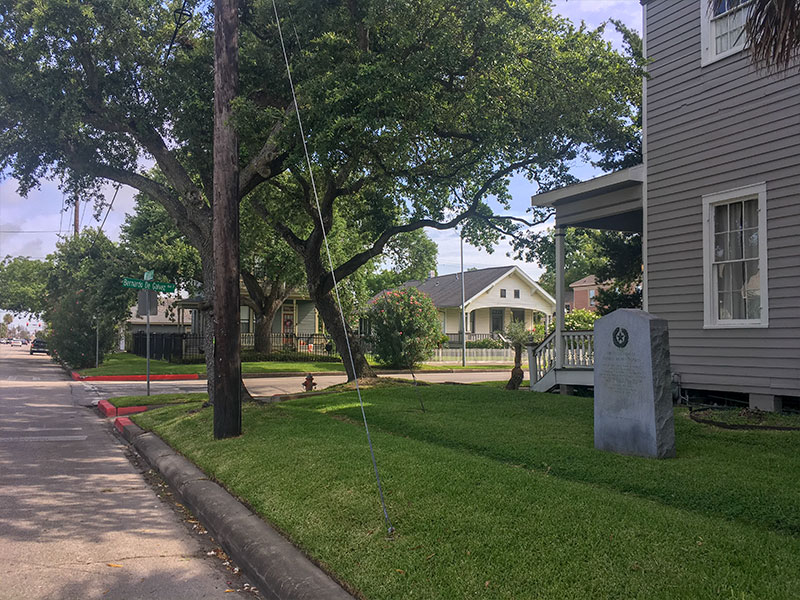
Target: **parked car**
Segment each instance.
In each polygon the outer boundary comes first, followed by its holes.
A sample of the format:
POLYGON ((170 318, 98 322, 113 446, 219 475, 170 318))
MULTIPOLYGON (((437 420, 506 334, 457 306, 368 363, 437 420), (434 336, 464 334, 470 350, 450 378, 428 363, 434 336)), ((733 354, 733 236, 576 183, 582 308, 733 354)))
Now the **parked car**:
POLYGON ((22 340, 20 339, 13 339, 11 343, 11 346, 14 347, 21 347, 22 345, 22 340))
POLYGON ((10 344, 10 340, 7 338, 0 338, 0 344, 10 344))
POLYGON ((37 338, 33 340, 29 352, 31 355, 37 352, 49 354, 47 347, 46 341, 37 338))
POLYGON ((28 345, 29 343, 30 342, 26 339, 24 338, 21 341, 23 346, 24 345, 28 345))

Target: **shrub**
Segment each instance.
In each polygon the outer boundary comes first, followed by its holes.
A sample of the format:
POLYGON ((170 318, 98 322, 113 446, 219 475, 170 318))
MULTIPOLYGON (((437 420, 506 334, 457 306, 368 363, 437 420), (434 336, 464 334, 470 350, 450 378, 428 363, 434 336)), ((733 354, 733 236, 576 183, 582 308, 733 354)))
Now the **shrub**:
POLYGON ((307 352, 285 351, 280 351, 269 353, 263 353, 250 350, 241 352, 241 362, 341 362, 341 357, 335 354, 331 355, 315 354, 307 352))
POLYGON ((569 331, 582 330, 593 330, 594 322, 601 316, 597 313, 584 309, 577 309, 565 315, 565 330, 569 331))
POLYGON ((375 358, 381 363, 392 368, 410 368, 429 358, 439 343, 442 335, 436 310, 430 297, 415 288, 409 288, 401 290, 387 291, 374 300, 367 313, 372 327, 372 334, 368 339, 372 343, 375 358))

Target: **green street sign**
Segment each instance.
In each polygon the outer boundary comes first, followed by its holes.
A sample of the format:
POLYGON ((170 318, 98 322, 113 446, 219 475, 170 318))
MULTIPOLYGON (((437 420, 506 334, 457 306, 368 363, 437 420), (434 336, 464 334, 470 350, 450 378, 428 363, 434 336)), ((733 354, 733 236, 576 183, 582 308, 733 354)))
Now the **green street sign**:
POLYGON ((147 281, 139 279, 124 277, 122 283, 123 287, 144 290, 152 290, 157 292, 170 293, 175 291, 176 285, 171 283, 161 282, 147 281))
POLYGON ((143 279, 146 281, 152 281, 154 277, 154 270, 149 270, 144 273, 143 279))

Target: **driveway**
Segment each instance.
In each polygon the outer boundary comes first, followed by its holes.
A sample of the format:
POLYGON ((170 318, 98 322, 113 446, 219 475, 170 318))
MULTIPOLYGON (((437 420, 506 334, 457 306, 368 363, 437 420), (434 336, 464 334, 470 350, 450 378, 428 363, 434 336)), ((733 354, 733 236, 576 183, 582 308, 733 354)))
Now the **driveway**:
POLYGON ((160 598, 178 599, 254 597, 252 593, 225 591, 243 589, 245 581, 225 568, 218 558, 209 556, 215 547, 206 534, 190 532, 171 503, 162 501, 126 455, 127 448, 114 437, 107 422, 85 406, 93 401, 82 384, 72 381, 45 355, 29 355, 27 347, 19 348, 4 345, 0 347, 0 577, 2 598, 117 599, 160 598))

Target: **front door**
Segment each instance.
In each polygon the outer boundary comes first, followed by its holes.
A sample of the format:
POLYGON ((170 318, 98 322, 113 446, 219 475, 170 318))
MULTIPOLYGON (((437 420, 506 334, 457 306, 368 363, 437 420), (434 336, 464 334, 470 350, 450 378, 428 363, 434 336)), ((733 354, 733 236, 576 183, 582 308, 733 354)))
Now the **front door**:
POLYGON ((502 332, 504 329, 504 309, 491 309, 491 333, 498 331, 502 332))

